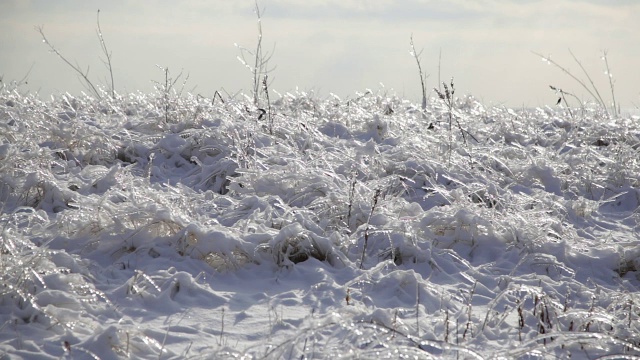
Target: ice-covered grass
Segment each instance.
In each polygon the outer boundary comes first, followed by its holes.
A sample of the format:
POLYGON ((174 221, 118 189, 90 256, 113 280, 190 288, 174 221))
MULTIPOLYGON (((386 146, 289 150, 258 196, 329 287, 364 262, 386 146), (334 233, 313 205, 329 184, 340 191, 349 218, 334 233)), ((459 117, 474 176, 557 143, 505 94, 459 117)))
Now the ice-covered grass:
POLYGON ((62 94, 47 102, 5 86, 0 92, 0 251, 0 351, 8 356, 42 359, 73 358, 391 358, 591 358, 610 355, 640 357, 640 251, 638 234, 640 117, 624 116, 609 118, 596 108, 576 109, 571 117, 560 108, 514 109, 486 107, 471 97, 456 99, 451 108, 435 98, 425 108, 380 90, 356 95, 353 99, 320 98, 301 92, 272 96, 273 135, 248 97, 206 98, 163 93, 104 96, 102 100, 62 94), (458 128, 449 132, 449 111, 472 137, 463 142, 458 128))

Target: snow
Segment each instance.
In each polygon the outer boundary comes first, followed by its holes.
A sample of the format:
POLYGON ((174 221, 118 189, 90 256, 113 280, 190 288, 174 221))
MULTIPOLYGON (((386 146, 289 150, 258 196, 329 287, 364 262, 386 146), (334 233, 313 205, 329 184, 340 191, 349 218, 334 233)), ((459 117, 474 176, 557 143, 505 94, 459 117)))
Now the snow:
POLYGON ((640 320, 639 173, 640 124, 636 115, 610 118, 593 105, 574 110, 572 115, 560 108, 512 109, 485 106, 470 96, 454 100, 454 115, 468 134, 465 142, 455 125, 450 134, 448 108, 434 97, 426 108, 383 91, 358 94, 352 100, 320 99, 303 92, 289 93, 272 102, 273 132, 258 117, 252 102, 239 96, 214 103, 199 96, 170 94, 170 106, 165 106, 166 94, 130 94, 99 100, 62 94, 45 101, 4 85, 0 93, 0 187, 2 248, 0 252, 0 351, 8 358, 58 359, 183 358, 477 358, 591 358, 609 355, 640 357, 640 320))

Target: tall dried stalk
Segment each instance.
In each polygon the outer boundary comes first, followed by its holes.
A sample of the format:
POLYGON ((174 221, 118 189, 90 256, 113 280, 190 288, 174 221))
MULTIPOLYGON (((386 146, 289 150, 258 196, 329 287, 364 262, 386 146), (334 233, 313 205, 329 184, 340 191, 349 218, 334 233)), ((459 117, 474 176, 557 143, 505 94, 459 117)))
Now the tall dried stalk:
POLYGON ((74 70, 83 80, 83 84, 96 98, 101 99, 100 93, 88 77, 88 75, 90 68, 88 67, 84 72, 77 63, 77 61, 75 65, 69 61, 66 57, 61 54, 57 49, 47 38, 44 33, 44 30, 42 26, 36 26, 35 30, 40 33, 43 41, 49 48, 51 52, 58 56, 61 60, 74 70))

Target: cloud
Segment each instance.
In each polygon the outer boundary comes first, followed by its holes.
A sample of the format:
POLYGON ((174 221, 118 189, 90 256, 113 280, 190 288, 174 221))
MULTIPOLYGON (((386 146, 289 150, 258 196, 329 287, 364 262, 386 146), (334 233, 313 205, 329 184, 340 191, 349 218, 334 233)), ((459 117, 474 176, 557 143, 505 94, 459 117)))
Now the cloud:
POLYGON ((472 2, 456 1, 443 2, 439 1, 431 1, 409 0, 402 1, 374 0, 369 1, 347 0, 342 1, 334 0, 314 0, 302 2, 290 0, 275 0, 265 5, 268 15, 277 18, 290 18, 323 21, 328 19, 349 21, 361 19, 369 21, 373 19, 383 22, 441 20, 458 20, 469 19, 482 16, 482 8, 472 2))

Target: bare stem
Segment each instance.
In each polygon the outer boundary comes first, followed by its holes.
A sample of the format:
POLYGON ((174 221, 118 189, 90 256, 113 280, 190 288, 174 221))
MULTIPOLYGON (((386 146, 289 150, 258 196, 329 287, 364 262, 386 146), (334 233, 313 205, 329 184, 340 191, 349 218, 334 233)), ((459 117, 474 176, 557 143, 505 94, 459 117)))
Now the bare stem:
POLYGON ((39 32, 42 38, 44 43, 49 47, 50 51, 57 55, 61 60, 69 66, 83 79, 85 84, 92 93, 99 99, 101 99, 100 93, 97 89, 89 79, 88 77, 89 67, 87 69, 84 73, 77 64, 73 64, 58 51, 56 47, 52 45, 46 37, 42 26, 36 26, 35 30, 39 32))
MULTIPOLYGON (((569 76, 582 86, 583 89, 587 91, 592 98, 603 107, 608 117, 609 116, 606 106, 599 95, 594 94, 594 93, 582 80, 578 78, 572 73, 570 71, 553 60, 549 56, 545 56, 538 53, 532 51, 532 53, 541 57, 545 61, 553 65, 569 76)), ((585 74, 586 72, 584 68, 583 68, 581 64, 573 54, 570 50, 569 50, 574 59, 580 66, 585 74)), ((593 84, 593 81, 591 83, 597 93, 597 90, 593 84)), ((588 73, 587 76, 590 80, 588 73)))
POLYGON ((438 68, 438 80, 439 90, 441 90, 441 59, 442 51, 441 47, 439 51, 438 68))
MULTIPOLYGON (((449 164, 451 164, 452 148, 452 127, 454 118, 453 116, 454 98, 453 96, 455 92, 453 77, 450 82, 450 90, 448 85, 443 82, 444 92, 436 88, 433 89, 438 95, 445 105, 447 109, 449 121, 449 164)), ((466 137, 465 132, 471 136, 471 134, 464 130, 456 117, 455 121, 458 128, 463 138, 463 141, 466 146, 466 137)), ((477 141, 473 136, 471 137, 477 141)))
POLYGON ((258 19, 257 23, 258 29, 258 39, 256 47, 254 63, 253 72, 253 77, 254 83, 253 87, 254 97, 254 105, 258 106, 258 98, 260 86, 260 79, 261 59, 263 58, 262 49, 262 40, 263 36, 261 22, 261 15, 257 0, 255 2, 255 9, 256 15, 258 19))
POLYGON ((599 92, 593 81, 586 70, 581 63, 569 48, 569 53, 570 53, 574 60, 579 66, 589 81, 592 87, 592 88, 597 96, 597 99, 603 108, 604 108, 608 115, 607 107, 606 104, 599 93, 599 92))
POLYGON ((413 40, 413 36, 411 34, 410 40, 411 50, 411 54, 415 59, 418 67, 421 84, 422 94, 422 111, 426 110, 427 101, 426 80, 428 76, 423 73, 420 60, 421 55, 423 50, 416 52, 413 40))
POLYGON ((105 42, 103 37, 99 19, 100 11, 98 8, 97 15, 97 35, 99 39, 102 51, 106 58, 106 61, 103 60, 103 62, 108 69, 110 76, 110 84, 111 95, 112 99, 115 99, 115 88, 114 83, 113 70, 111 62, 112 53, 108 49, 105 42))
POLYGON ((618 112, 617 104, 616 102, 614 88, 614 84, 613 77, 610 71, 610 69, 608 63, 607 54, 607 50, 603 51, 603 57, 602 57, 605 62, 606 70, 606 74, 609 80, 610 88, 612 97, 613 105, 612 103, 614 116, 616 116, 617 118, 618 112))
POLYGON ((364 241, 363 250, 360 263, 360 269, 363 269, 363 265, 366 251, 368 243, 370 226, 370 221, 372 217, 378 202, 379 198, 381 194, 381 190, 377 188, 374 194, 372 207, 369 216, 368 215, 367 225, 364 232, 364 241))
POLYGON ((570 115, 573 120, 575 118, 574 117, 570 107, 566 99, 565 94, 570 95, 577 99, 579 103, 580 103, 579 99, 574 95, 570 93, 566 92, 560 88, 555 87, 552 85, 550 85, 550 88, 556 92, 558 94, 560 94, 560 99, 558 102, 559 105, 560 101, 564 101, 565 104, 570 115))
POLYGON ((275 70, 275 67, 270 68, 268 64, 275 50, 275 43, 273 49, 269 52, 264 52, 262 44, 263 35, 261 23, 262 13, 259 7, 257 0, 255 0, 255 11, 257 18, 258 39, 255 50, 250 50, 246 48, 236 45, 240 51, 240 55, 236 58, 252 73, 252 82, 251 89, 253 97, 254 106, 259 107, 260 98, 261 84, 263 77, 275 70), (245 59, 245 55, 252 56, 254 61, 250 62, 245 59))
POLYGON ((270 135, 273 135, 273 123, 272 112, 269 95, 268 86, 268 75, 265 74, 263 80, 262 85, 263 83, 263 90, 264 90, 267 102, 267 115, 268 127, 270 135))

